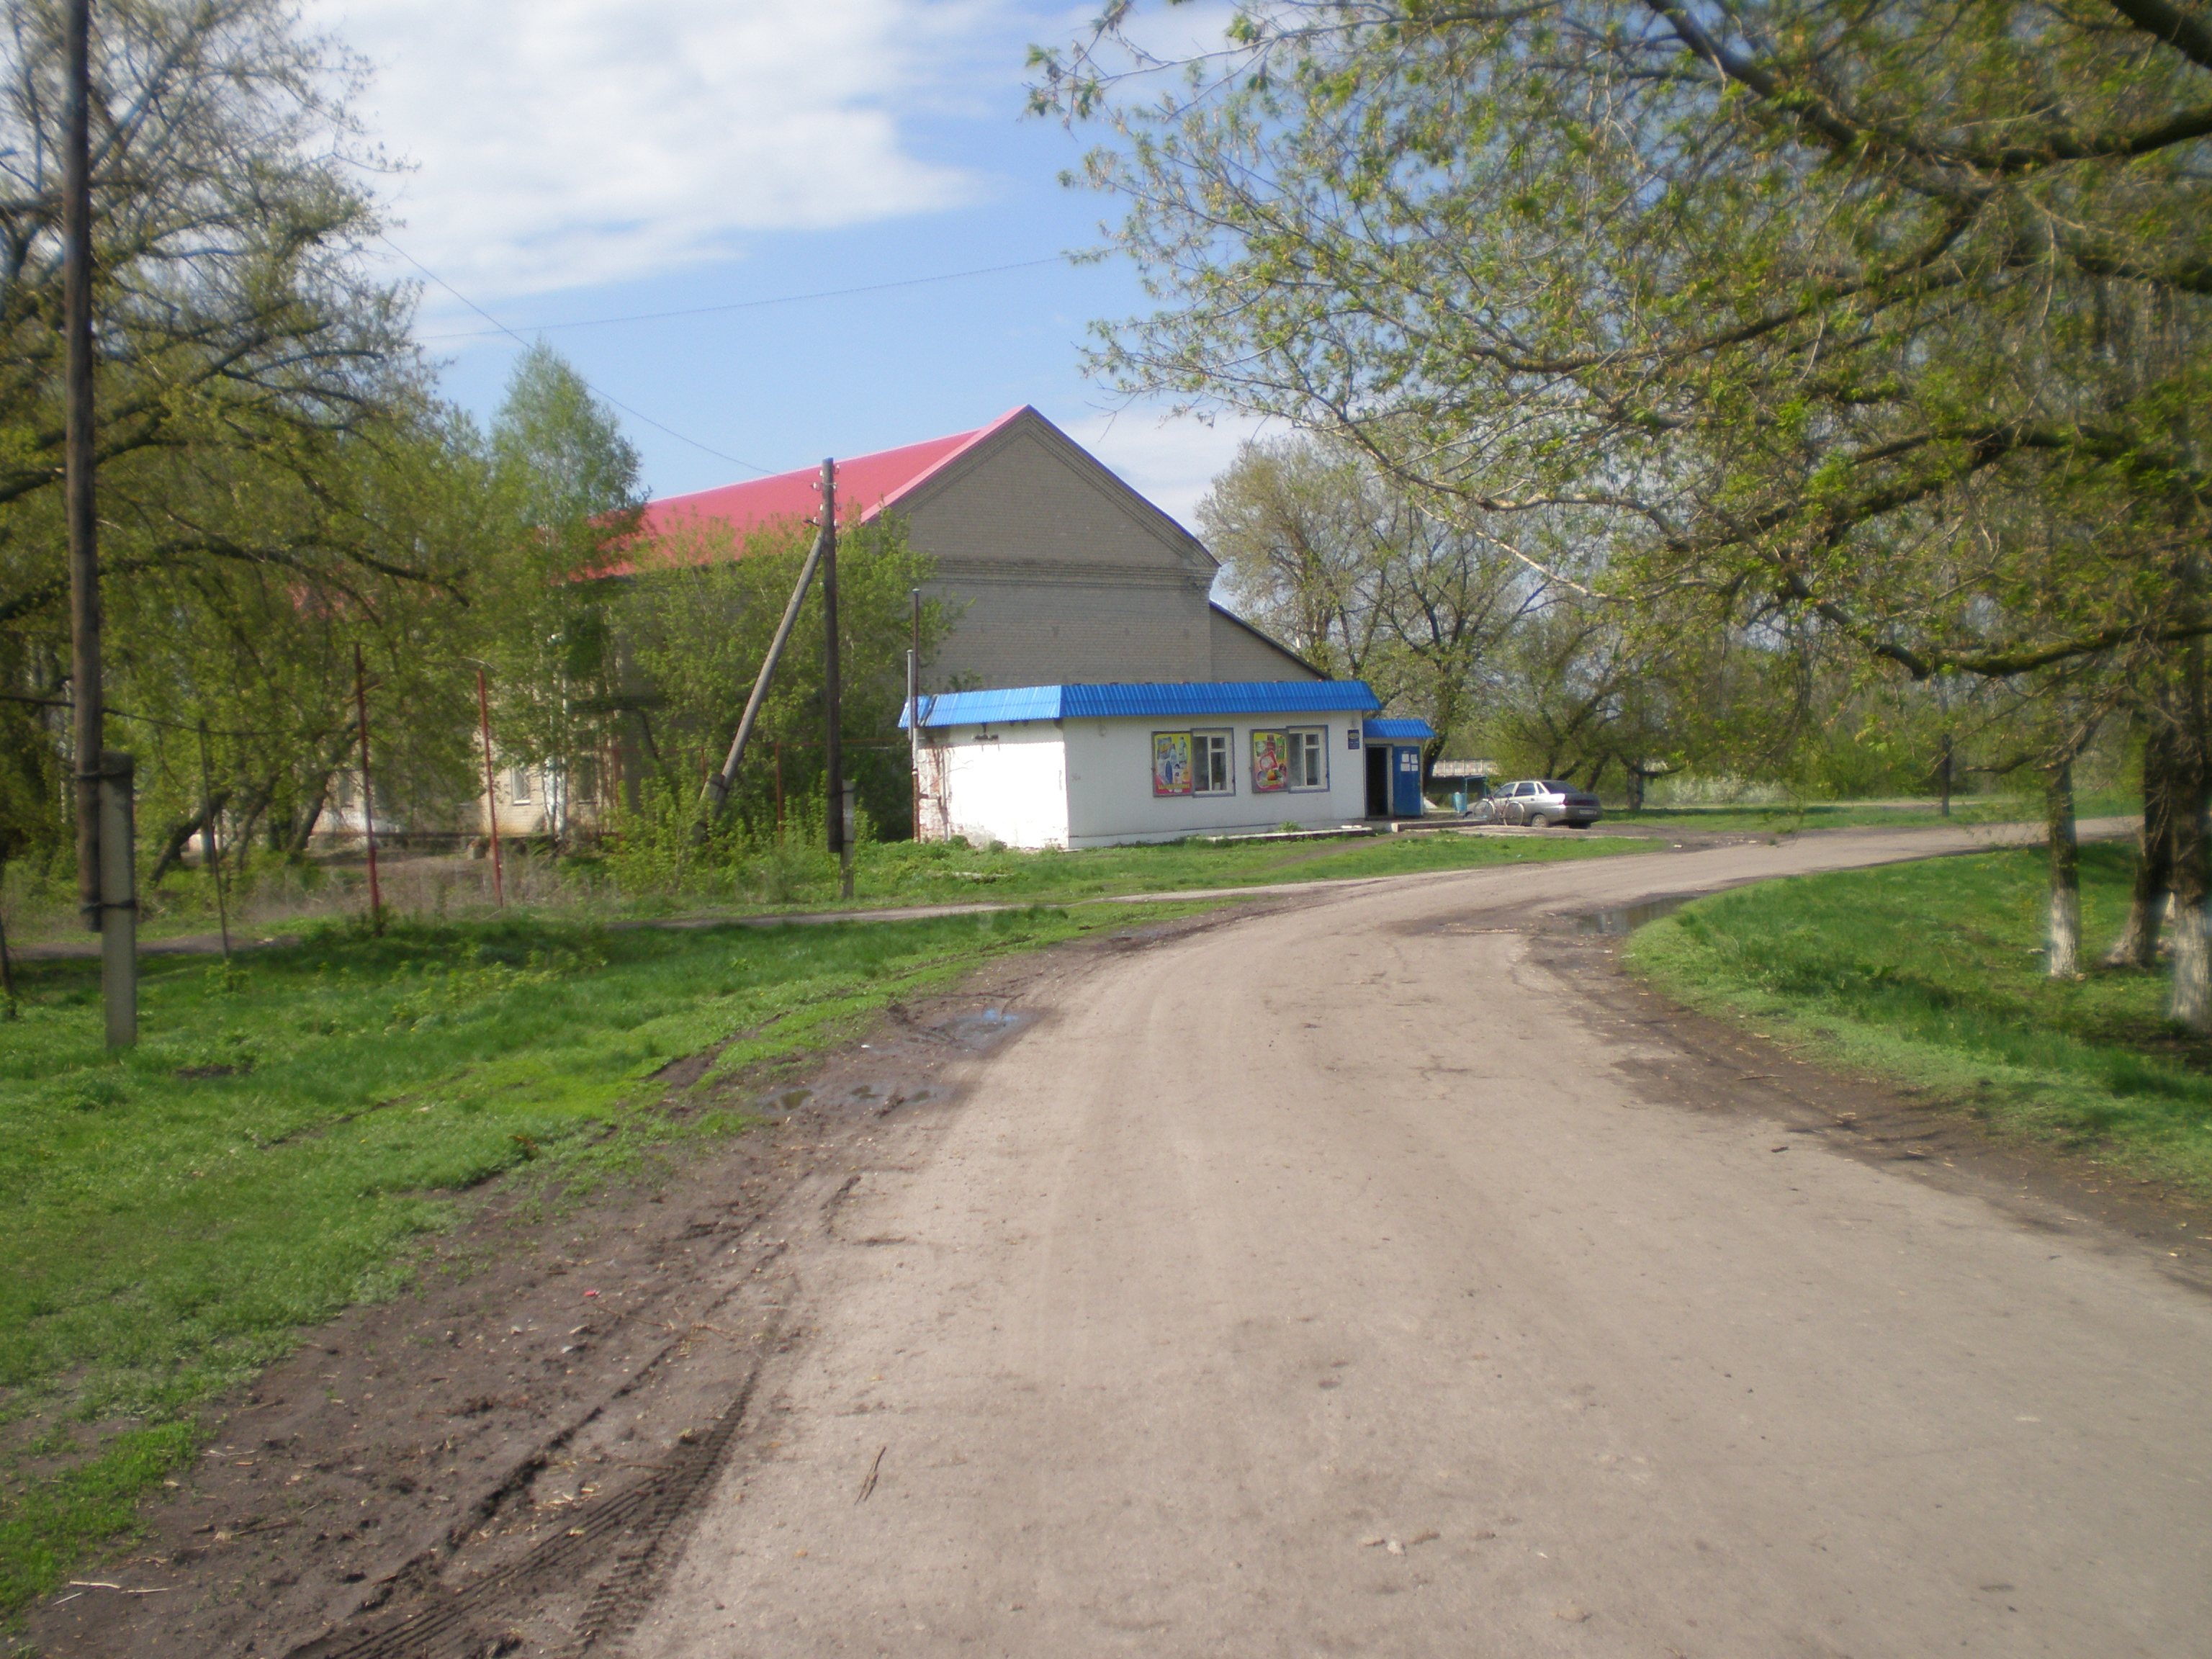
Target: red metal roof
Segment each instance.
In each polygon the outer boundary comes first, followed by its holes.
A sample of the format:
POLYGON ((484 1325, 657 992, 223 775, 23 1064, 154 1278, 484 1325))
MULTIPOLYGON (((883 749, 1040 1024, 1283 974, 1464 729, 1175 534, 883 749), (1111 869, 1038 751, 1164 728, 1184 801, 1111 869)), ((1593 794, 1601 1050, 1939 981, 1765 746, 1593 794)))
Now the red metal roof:
MULTIPOLYGON (((727 522, 738 535, 768 522, 814 518, 819 512, 819 465, 771 477, 654 501, 645 507, 638 533, 646 538, 661 537, 687 524, 717 520, 727 522)), ((836 470, 839 523, 861 521, 901 500, 958 456, 1030 410, 1025 404, 976 429, 850 459, 838 458, 836 470)))

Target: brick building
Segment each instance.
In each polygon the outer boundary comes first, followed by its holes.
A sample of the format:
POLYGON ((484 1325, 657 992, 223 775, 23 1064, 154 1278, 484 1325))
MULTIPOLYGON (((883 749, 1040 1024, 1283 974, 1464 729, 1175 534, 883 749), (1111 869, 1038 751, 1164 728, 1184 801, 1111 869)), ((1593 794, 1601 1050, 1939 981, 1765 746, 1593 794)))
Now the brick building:
MULTIPOLYGON (((979 429, 837 462, 841 524, 892 512, 906 522, 910 543, 935 562, 930 596, 945 601, 954 619, 951 635, 926 666, 926 690, 995 689, 1074 681, 1130 683, 1322 679, 1321 672, 1208 599, 1219 563, 1197 539, 1036 410, 1024 405, 979 429)), ((653 502, 645 512, 645 533, 665 535, 696 520, 723 520, 735 530, 817 513, 818 469, 813 468, 653 502)))

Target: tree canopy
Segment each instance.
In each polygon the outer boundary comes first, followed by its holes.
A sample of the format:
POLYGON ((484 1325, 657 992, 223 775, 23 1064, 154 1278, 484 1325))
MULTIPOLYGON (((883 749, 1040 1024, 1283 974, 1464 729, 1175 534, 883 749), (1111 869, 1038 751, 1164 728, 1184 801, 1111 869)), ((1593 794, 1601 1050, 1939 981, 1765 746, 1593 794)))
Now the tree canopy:
POLYGON ((1547 514, 1577 562, 1552 573, 1635 601, 1691 593, 1733 622, 1795 617, 1918 678, 1958 671, 1992 677, 2148 657, 2210 626, 2197 572, 2209 495, 2204 307, 2211 287, 2212 30, 2201 13, 2155 0, 1814 3, 1810 0, 1547 0, 1505 7, 1269 0, 1238 9, 1224 56, 1197 64, 1180 91, 1139 103, 1106 68, 1129 13, 1115 6, 1072 55, 1041 52, 1040 106, 1110 113, 1121 139, 1090 156, 1085 176, 1130 204, 1118 234, 1164 307, 1103 329, 1092 367, 1117 386, 1283 417, 1358 447, 1474 534, 1547 514))

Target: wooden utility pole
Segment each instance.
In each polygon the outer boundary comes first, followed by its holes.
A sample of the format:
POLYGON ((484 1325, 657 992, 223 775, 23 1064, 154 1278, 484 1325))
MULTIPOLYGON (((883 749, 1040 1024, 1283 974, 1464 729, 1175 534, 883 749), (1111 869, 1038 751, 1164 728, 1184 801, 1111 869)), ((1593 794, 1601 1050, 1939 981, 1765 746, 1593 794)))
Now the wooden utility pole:
POLYGON ((99 811, 99 846, 101 880, 100 920, 103 998, 106 1045, 112 1049, 134 1046, 137 1035, 136 950, 134 760, 127 752, 106 751, 100 757, 99 811))
POLYGON ((477 673, 486 790, 485 797, 496 908, 503 908, 503 880, 501 851, 498 823, 495 771, 485 671, 479 665, 477 673))
POLYGON ((921 657, 921 590, 910 589, 910 644, 908 658, 908 721, 909 732, 909 761, 911 781, 910 838, 917 842, 923 839, 921 816, 922 789, 920 771, 921 717, 919 692, 921 657))
POLYGON ((842 890, 850 896, 850 868, 847 818, 848 811, 842 769, 840 638, 836 571, 836 477, 834 459, 825 459, 821 472, 823 571, 824 605, 825 799, 828 850, 840 856, 842 890))
POLYGON ((72 635, 71 685, 80 907, 88 928, 102 933, 102 987, 108 1047, 127 1047, 136 1042, 137 1003, 131 757, 104 750, 104 682, 95 495, 90 126, 89 0, 69 0, 64 22, 65 87, 63 187, 64 315, 65 490, 72 635))
POLYGON ((90 191, 89 186, 89 0, 70 0, 64 21, 66 70, 64 152, 65 491, 72 634, 71 689, 80 907, 88 930, 99 932, 102 920, 99 825, 104 731, 104 686, 101 655, 101 616, 94 502, 90 191))
MULTIPOLYGON (((801 608, 808 587, 823 554, 826 532, 818 531, 800 571, 760 670, 720 772, 710 774, 704 782, 696 831, 702 841, 726 805, 764 699, 801 608)), ((781 830, 781 743, 777 744, 777 829, 781 830)))

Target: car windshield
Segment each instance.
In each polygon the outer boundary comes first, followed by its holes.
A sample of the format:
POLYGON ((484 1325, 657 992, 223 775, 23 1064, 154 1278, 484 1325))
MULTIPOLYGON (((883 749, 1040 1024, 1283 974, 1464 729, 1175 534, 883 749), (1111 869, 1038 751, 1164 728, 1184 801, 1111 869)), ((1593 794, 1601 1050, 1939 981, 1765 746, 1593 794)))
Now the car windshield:
POLYGON ((1562 794, 1574 793, 1573 786, 1567 782, 1557 781, 1544 781, 1538 786, 1539 793, 1562 794))

